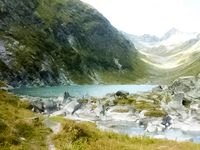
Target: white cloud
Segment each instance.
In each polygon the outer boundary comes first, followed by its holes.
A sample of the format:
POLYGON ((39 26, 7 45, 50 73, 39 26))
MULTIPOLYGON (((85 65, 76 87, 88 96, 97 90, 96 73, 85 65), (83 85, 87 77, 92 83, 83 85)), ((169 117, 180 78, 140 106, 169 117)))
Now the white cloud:
POLYGON ((160 36, 168 30, 173 27, 177 28, 183 31, 192 32, 196 31, 200 32, 200 9, 198 8, 200 5, 200 0, 81 0, 91 5, 101 12, 115 27, 126 32, 134 34, 138 34, 138 35, 147 33, 150 34, 154 34, 160 36))

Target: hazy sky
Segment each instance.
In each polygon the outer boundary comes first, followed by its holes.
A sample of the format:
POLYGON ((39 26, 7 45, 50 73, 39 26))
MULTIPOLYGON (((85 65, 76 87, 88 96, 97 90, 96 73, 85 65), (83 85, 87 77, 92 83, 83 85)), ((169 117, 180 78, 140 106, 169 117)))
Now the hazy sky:
POLYGON ((160 36, 162 35, 171 28, 174 27, 182 31, 189 32, 200 32, 200 0, 81 0, 90 4, 102 13, 114 26, 120 30, 130 33, 138 35, 145 34, 145 33, 160 36))

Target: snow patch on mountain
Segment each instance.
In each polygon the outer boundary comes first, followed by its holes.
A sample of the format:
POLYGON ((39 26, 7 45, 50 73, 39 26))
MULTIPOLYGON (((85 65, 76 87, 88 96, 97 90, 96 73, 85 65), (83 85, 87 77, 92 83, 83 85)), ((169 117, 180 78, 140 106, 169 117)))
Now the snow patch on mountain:
POLYGON ((147 51, 149 48, 153 48, 164 47, 168 50, 171 50, 179 46, 187 41, 195 39, 197 39, 199 35, 198 33, 191 33, 183 32, 175 28, 172 28, 160 38, 153 35, 143 34, 145 35, 139 36, 134 35, 126 34, 126 37, 132 41, 135 45, 135 47, 139 50, 143 51, 147 51))
POLYGON ((178 45, 182 44, 187 41, 192 39, 196 39, 198 34, 199 33, 188 33, 180 31, 174 28, 170 30, 160 39, 160 42, 156 43, 158 44, 154 46, 161 45, 163 45, 167 47, 169 48, 167 49, 172 49, 178 45))

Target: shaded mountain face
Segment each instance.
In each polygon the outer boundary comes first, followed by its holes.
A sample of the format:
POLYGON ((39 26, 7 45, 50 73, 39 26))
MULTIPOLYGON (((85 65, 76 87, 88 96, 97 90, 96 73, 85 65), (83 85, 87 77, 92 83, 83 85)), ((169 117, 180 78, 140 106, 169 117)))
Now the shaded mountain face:
POLYGON ((106 83, 110 82, 127 83, 137 80, 137 76, 142 77, 142 73, 144 69, 136 69, 141 68, 137 57, 137 53, 132 43, 130 42, 108 22, 108 20, 91 7, 77 0, 34 0, 30 1, 24 0, 1 0, 0 3, 0 80, 5 80, 13 86, 33 86, 54 85, 72 83, 106 83))
POLYGON ((151 82, 164 83, 168 83, 168 82, 173 80, 178 77, 188 75, 197 75, 200 71, 200 37, 198 33, 188 33, 180 31, 174 28, 173 28, 167 32, 163 37, 159 38, 159 40, 154 38, 154 36, 148 36, 149 40, 145 40, 139 36, 132 36, 132 41, 136 43, 135 45, 137 49, 138 47, 140 58, 143 62, 145 62, 148 69, 147 72, 149 72, 149 80, 151 80, 151 82))

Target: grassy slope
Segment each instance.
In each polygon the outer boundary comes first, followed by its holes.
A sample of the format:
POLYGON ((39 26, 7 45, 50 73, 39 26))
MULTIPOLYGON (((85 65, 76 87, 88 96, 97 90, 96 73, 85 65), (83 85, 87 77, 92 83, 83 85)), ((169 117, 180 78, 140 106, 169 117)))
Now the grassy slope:
MULTIPOLYGON (((185 65, 177 67, 178 68, 170 69, 164 69, 158 68, 144 62, 142 63, 144 63, 146 67, 145 69, 147 74, 146 76, 147 81, 149 81, 149 83, 160 84, 168 84, 176 79, 181 76, 188 76, 192 75, 192 76, 196 75, 200 73, 200 59, 196 59, 198 57, 199 57, 199 53, 195 53, 189 57, 192 63, 189 64, 185 63, 185 65), (197 60, 193 61, 193 59, 195 59, 197 60)), ((139 57, 142 58, 147 59, 146 56, 140 54, 139 57)))
POLYGON ((109 132, 104 132, 97 129, 95 125, 91 123, 83 122, 79 123, 74 121, 69 120, 65 120, 61 118, 55 117, 57 118, 52 118, 52 120, 62 122, 62 130, 58 134, 54 136, 54 140, 56 147, 60 150, 192 150, 198 150, 200 149, 200 145, 187 142, 180 142, 161 140, 157 139, 153 139, 142 137, 135 137, 131 138, 126 135, 121 135, 109 132))
POLYGON ((163 70, 155 69, 155 68, 153 69, 155 73, 156 74, 152 74, 150 75, 151 77, 151 82, 159 84, 168 84, 176 79, 181 76, 195 76, 199 74, 200 72, 200 61, 198 60, 186 67, 182 67, 174 69, 168 70, 163 70))
POLYGON ((43 125, 41 121, 41 117, 39 115, 32 112, 26 109, 28 107, 28 103, 20 101, 19 98, 11 94, 4 91, 0 91, 0 149, 5 149, 16 150, 20 149, 29 150, 36 150, 34 149, 46 150, 47 148, 46 141, 46 137, 50 132, 50 130, 44 126, 43 125), (39 120, 35 119, 37 120, 31 119, 35 117, 39 117, 39 120))

